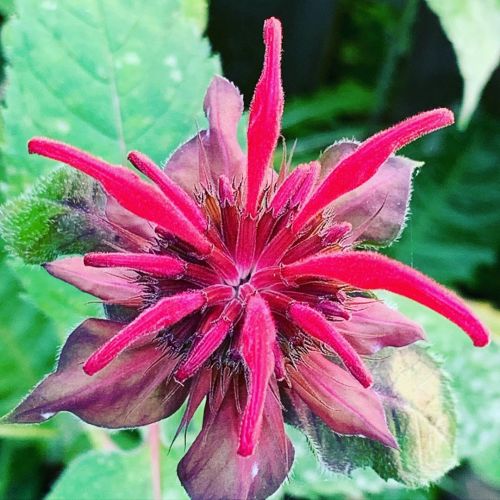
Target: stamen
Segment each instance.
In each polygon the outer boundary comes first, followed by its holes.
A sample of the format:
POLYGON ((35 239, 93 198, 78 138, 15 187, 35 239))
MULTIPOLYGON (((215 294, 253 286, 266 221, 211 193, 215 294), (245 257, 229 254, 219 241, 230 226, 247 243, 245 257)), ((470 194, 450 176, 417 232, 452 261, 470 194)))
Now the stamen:
POLYGON ((325 319, 323 315, 314 309, 304 304, 296 303, 292 303, 289 309, 289 315, 293 322, 298 326, 306 333, 329 346, 336 352, 352 375, 365 387, 371 387, 373 380, 360 357, 355 350, 343 336, 325 319))
POLYGON ((84 256, 84 265, 94 267, 124 267, 148 273, 154 276, 163 277, 180 277, 185 274, 186 267, 186 263, 176 258, 164 255, 147 254, 143 253, 139 254, 127 253, 89 253, 84 256))
POLYGON ((201 291, 187 292, 164 298, 159 301, 153 306, 147 309, 102 346, 93 354, 88 358, 83 367, 84 372, 88 375, 92 375, 103 369, 123 351, 139 338, 148 334, 156 332, 179 321, 193 312, 203 307, 207 302, 207 296, 201 291))
POLYGON ((149 157, 137 151, 133 151, 128 154, 128 160, 141 172, 158 185, 158 186, 167 197, 185 216, 190 221, 194 222, 197 229, 203 232, 207 229, 207 222, 199 208, 188 194, 166 175, 164 171, 157 166, 149 157))
POLYGON ((294 231, 297 233, 318 213, 339 197, 363 184, 373 176, 379 168, 394 152, 423 135, 452 124, 454 120, 452 112, 444 108, 440 108, 418 114, 374 135, 365 141, 352 153, 341 161, 326 178, 303 208, 292 224, 294 231))
POLYGON ((265 300, 256 293, 249 299, 246 309, 246 314, 240 337, 240 351, 248 371, 248 397, 242 419, 239 440, 238 454, 245 457, 252 454, 258 442, 260 435, 264 405, 268 388, 269 381, 274 369, 274 359, 273 346, 276 334, 271 312, 265 300))
POLYGON ((33 153, 65 163, 96 179, 110 195, 114 197, 122 206, 135 214, 159 225, 172 234, 190 244, 202 254, 208 254, 211 250, 211 244, 157 187, 150 185, 141 180, 139 176, 128 169, 118 165, 113 165, 73 147, 57 141, 45 138, 33 138, 28 143, 29 153, 33 153))
POLYGON ((247 176, 246 211, 250 214, 255 216, 259 202, 262 187, 279 135, 284 100, 281 82, 281 43, 282 35, 280 22, 273 17, 265 21, 264 30, 265 53, 263 70, 256 87, 250 108, 247 138, 248 149, 247 160, 247 176))
POLYGON ((383 289, 405 296, 422 304, 442 315, 457 325, 469 335, 475 346, 481 347, 487 345, 489 341, 489 335, 487 330, 480 321, 459 297, 420 272, 382 255, 372 252, 352 251, 313 257, 282 267, 282 275, 291 280, 298 277, 316 277, 341 281, 363 289, 383 289))

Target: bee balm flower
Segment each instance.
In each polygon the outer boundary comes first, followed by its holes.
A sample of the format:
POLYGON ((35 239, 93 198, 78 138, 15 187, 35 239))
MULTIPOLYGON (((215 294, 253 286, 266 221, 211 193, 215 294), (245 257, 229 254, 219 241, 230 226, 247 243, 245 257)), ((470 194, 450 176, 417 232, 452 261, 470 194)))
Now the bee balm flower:
POLYGON ((293 448, 285 432, 283 410, 311 411, 336 433, 362 436, 394 448, 398 446, 388 427, 381 402, 371 387, 373 378, 362 358, 388 346, 403 347, 423 338, 421 328, 376 300, 370 290, 384 289, 406 296, 444 315, 467 333, 477 347, 489 342, 485 328, 457 296, 415 270, 376 253, 357 249, 360 242, 387 243, 398 235, 404 222, 414 162, 393 154, 418 137, 453 123, 453 113, 443 108, 420 113, 360 143, 341 142, 328 149, 320 159, 276 175, 270 165, 279 136, 283 102, 280 67, 281 25, 275 18, 264 23, 265 61, 250 109, 246 157, 237 141, 237 125, 244 107, 238 90, 226 79, 215 77, 203 103, 210 126, 175 151, 163 170, 142 153, 132 151, 127 159, 152 182, 147 182, 127 168, 110 164, 68 145, 44 137, 30 140, 29 152, 63 162, 96 179, 106 195, 105 222, 116 237, 102 240, 98 251, 47 263, 48 272, 103 300, 110 319, 85 321, 68 337, 55 372, 45 379, 9 417, 11 422, 38 422, 59 411, 70 411, 92 424, 112 428, 140 426, 166 418, 186 403, 182 425, 187 425, 198 407, 205 400, 205 413, 202 431, 179 464, 178 475, 192 498, 262 498, 274 492, 286 477, 293 461, 293 448))

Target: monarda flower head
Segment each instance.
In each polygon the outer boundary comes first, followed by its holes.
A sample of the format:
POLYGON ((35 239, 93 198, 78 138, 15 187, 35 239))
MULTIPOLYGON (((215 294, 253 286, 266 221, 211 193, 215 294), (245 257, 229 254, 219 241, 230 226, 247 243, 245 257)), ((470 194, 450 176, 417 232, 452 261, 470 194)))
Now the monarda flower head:
POLYGON ((68 337, 56 369, 8 416, 11 422, 39 422, 59 411, 70 411, 91 424, 112 428, 140 426, 166 418, 186 403, 182 425, 187 426, 197 408, 205 401, 203 429, 179 464, 178 475, 192 498, 263 498, 275 491, 287 476, 295 455, 284 428, 284 418, 298 426, 303 415, 312 414, 337 434, 361 436, 397 448, 364 358, 385 347, 404 347, 423 338, 422 329, 376 299, 371 290, 382 289, 400 294, 431 308, 461 327, 478 347, 488 344, 487 330, 457 296, 415 270, 372 251, 358 250, 361 243, 387 244, 398 235, 404 223, 414 162, 393 153, 422 135, 453 123, 453 114, 445 108, 420 113, 359 143, 342 141, 329 148, 319 159, 287 172, 287 160, 276 174, 271 165, 279 134, 284 101, 281 80, 281 25, 275 18, 264 23, 265 61, 250 107, 246 156, 237 142, 237 125, 243 110, 242 98, 235 86, 223 78, 214 77, 203 104, 210 126, 177 149, 162 170, 142 153, 132 151, 127 158, 151 183, 125 167, 111 164, 68 145, 46 138, 33 138, 28 151, 62 162, 94 178, 101 185, 107 233, 103 231, 98 251, 45 264, 50 273, 103 300, 109 319, 88 319, 68 337))

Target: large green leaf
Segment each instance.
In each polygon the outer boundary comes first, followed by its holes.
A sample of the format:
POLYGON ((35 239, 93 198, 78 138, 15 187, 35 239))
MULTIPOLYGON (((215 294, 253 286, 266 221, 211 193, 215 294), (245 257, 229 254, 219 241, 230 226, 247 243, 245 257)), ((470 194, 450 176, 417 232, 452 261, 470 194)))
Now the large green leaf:
POLYGON ((479 101, 483 89, 500 60, 500 0, 426 0, 429 6, 439 18, 445 32, 453 46, 457 59, 459 69, 464 81, 463 99, 459 122, 462 127, 466 126, 479 101))
MULTIPOLYGON (((86 149, 112 162, 125 163, 126 151, 139 148, 160 162, 203 123, 202 100, 211 75, 219 71, 218 60, 210 56, 208 43, 200 37, 203 10, 199 0, 154 0, 145 3, 138 0, 117 1, 85 0, 76 4, 70 0, 18 0, 16 8, 18 16, 9 23, 2 38, 9 63, 3 117, 5 129, 2 163, 6 182, 1 185, 9 197, 34 184, 41 173, 54 169, 52 161, 26 155, 26 140, 35 135, 44 135, 60 139, 86 149), (187 19, 186 12, 197 21, 187 19)), ((69 239, 74 251, 80 250, 70 223, 77 215, 56 201, 55 190, 49 185, 60 186, 56 177, 35 188, 35 196, 13 200, 6 208, 10 215, 4 219, 4 233, 8 233, 8 242, 27 262, 39 262, 55 257, 54 245, 61 245, 61 239, 69 239), (37 200, 41 188, 43 196, 37 200)), ((34 273, 26 267, 15 266, 33 303, 54 320, 60 332, 74 326, 82 317, 95 311, 95 305, 88 305, 89 298, 40 272, 34 273)), ((80 240, 80 247, 88 243, 80 240)))
MULTIPOLYGON (((125 498, 152 499, 151 472, 150 459, 147 447, 131 452, 114 451, 110 452, 99 452, 93 451, 82 455, 73 461, 65 470, 46 500, 59 500, 74 498, 81 500, 94 500, 99 498, 114 499, 125 498)), ((163 452, 162 457, 162 475, 165 491, 164 498, 171 500, 188 499, 179 483, 174 481, 177 462, 179 457, 163 452)))
POLYGON ((15 406, 26 392, 44 375, 52 368, 56 354, 57 346, 57 338, 50 321, 27 301, 22 297, 23 291, 22 287, 17 279, 6 265, 3 256, 0 262, 0 271, 2 278, 0 282, 0 327, 1 350, 0 363, 0 414, 4 414, 15 406))
POLYGON ((170 152, 196 130, 197 119, 202 124, 202 98, 211 76, 220 69, 217 59, 209 57, 209 45, 199 37, 199 29, 181 12, 187 5, 179 0, 153 0, 146 2, 135 0, 84 0, 76 4, 70 0, 18 0, 16 9, 18 17, 9 22, 5 30, 3 41, 9 66, 7 73, 8 85, 6 93, 4 162, 6 166, 9 194, 18 193, 33 182, 52 163, 44 159, 27 157, 26 140, 35 135, 45 135, 61 139, 88 150, 113 162, 125 162, 127 150, 139 148, 160 163, 170 152))
MULTIPOLYGON (((72 462, 57 481, 46 500, 77 498, 81 500, 94 500, 98 498, 115 499, 121 498, 140 499, 152 499, 151 472, 151 462, 148 445, 146 444, 131 452, 115 451, 93 451, 80 456, 72 462)), ((174 436, 182 414, 181 410, 161 424, 163 437, 160 456, 163 496, 164 500, 183 500, 188 498, 177 477, 177 464, 194 438, 201 425, 202 411, 198 411, 194 419, 194 428, 188 429, 185 439, 181 437, 170 443, 174 436)))

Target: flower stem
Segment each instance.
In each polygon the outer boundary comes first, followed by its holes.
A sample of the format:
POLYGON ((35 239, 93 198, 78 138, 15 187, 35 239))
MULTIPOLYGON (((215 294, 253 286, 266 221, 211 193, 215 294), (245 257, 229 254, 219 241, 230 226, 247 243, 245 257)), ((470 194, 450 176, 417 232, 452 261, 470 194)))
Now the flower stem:
POLYGON ((162 496, 161 487, 161 472, 160 453, 161 449, 160 432, 160 427, 159 423, 154 423, 149 426, 149 441, 151 465, 151 476, 152 484, 153 500, 161 500, 162 496))

